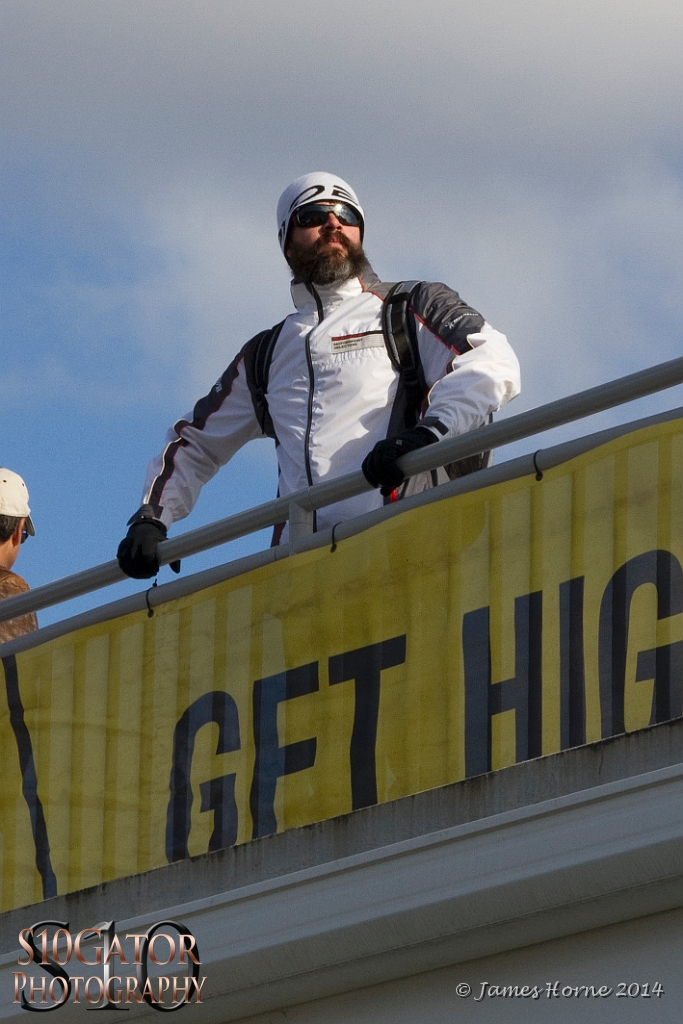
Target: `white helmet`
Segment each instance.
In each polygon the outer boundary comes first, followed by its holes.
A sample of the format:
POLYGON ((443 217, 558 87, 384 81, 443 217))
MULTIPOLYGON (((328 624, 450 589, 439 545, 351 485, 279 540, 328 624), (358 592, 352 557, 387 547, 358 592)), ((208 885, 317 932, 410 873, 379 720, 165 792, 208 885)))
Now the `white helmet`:
MULTIPOLYGON (((277 208, 278 238, 281 248, 284 253, 290 219, 295 210, 306 204, 317 201, 334 201, 347 203, 359 212, 362 222, 364 218, 363 210, 353 189, 340 177, 324 172, 314 172, 299 177, 286 188, 280 197, 277 208)), ((361 239, 363 232, 363 226, 361 222, 361 239)))

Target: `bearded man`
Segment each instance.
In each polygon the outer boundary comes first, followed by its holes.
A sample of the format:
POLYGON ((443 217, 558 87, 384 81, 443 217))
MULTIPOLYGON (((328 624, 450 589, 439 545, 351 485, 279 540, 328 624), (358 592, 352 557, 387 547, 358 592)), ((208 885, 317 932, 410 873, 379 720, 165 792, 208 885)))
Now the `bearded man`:
MULTIPOLYGON (((190 514, 202 487, 246 442, 265 436, 276 439, 280 497, 361 468, 374 490, 321 509, 315 514, 314 529, 322 529, 374 509, 412 490, 437 483, 436 473, 406 483, 397 461, 406 452, 477 428, 519 392, 519 364, 505 337, 446 285, 414 281, 404 307, 423 390, 418 403, 406 401, 406 375, 390 354, 383 312, 394 290, 375 275, 363 251, 364 213, 355 192, 345 181, 330 173, 318 172, 298 178, 281 194, 277 212, 279 244, 292 272, 291 292, 295 310, 280 324, 255 336, 246 344, 207 395, 168 432, 163 452, 149 464, 141 508, 129 522, 129 530, 118 551, 119 564, 130 577, 149 578, 158 572, 157 548, 172 523, 190 514)), ((274 543, 281 541, 282 529, 276 529, 274 543)))

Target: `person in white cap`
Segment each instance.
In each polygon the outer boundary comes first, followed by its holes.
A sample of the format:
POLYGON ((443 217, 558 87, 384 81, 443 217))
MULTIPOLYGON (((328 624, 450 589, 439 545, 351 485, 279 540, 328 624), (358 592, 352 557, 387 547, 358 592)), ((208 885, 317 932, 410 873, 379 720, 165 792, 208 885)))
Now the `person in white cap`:
MULTIPOLYGON (((28 584, 12 570, 22 544, 28 536, 35 536, 35 531, 30 514, 28 490, 24 481, 19 475, 5 468, 0 468, 0 601, 20 594, 29 590, 28 584)), ((29 613, 0 623, 0 644, 23 635, 38 628, 36 613, 29 613)))
MULTIPOLYGON (((317 171, 297 179, 281 195, 277 210, 278 239, 293 276, 291 291, 295 309, 283 322, 251 338, 205 397, 168 432, 163 452, 149 464, 141 508, 129 521, 129 532, 117 551, 122 570, 135 578, 152 577, 158 570, 157 548, 171 524, 190 514, 203 485, 248 441, 262 437, 275 438, 279 466, 278 493, 283 496, 361 468, 374 490, 321 509, 314 518, 317 531, 376 508, 407 493, 439 482, 436 473, 406 482, 396 461, 406 452, 463 433, 485 423, 491 415, 519 392, 519 364, 507 340, 447 285, 415 281, 397 287, 378 280, 363 251, 364 212, 353 188, 336 175, 317 171)), ((277 529, 274 544, 287 534, 277 529)))

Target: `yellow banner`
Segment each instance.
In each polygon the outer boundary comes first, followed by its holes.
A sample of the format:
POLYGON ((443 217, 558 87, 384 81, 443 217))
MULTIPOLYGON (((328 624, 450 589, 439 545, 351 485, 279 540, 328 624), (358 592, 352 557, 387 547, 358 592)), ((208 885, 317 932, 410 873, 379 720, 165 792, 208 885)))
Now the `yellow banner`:
POLYGON ((289 558, 158 608, 152 619, 142 612, 78 631, 4 660, 6 700, 0 708, 0 751, 4 772, 0 794, 2 910, 163 865, 178 859, 324 819, 681 715, 683 668, 683 420, 676 420, 626 435, 555 469, 410 510, 338 545, 289 558))

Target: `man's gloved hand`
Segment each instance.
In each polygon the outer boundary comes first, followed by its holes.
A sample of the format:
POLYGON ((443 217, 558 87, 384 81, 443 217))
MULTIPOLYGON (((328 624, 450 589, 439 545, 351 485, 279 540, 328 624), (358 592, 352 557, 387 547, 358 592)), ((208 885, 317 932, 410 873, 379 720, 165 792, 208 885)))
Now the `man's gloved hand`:
MULTIPOLYGON (((129 531, 118 547, 117 556, 120 568, 130 577, 137 579, 146 579, 155 576, 159 570, 157 550, 159 543, 167 538, 167 530, 162 521, 154 517, 150 506, 144 506, 129 522, 129 531)), ((169 564, 175 573, 180 571, 180 560, 169 564)))
POLYGON ((438 439, 434 433, 426 427, 417 426, 394 437, 379 441, 362 463, 362 471, 369 483, 376 487, 381 486, 382 495, 387 496, 404 481, 405 475, 397 464, 397 460, 406 453, 435 443, 438 439))

